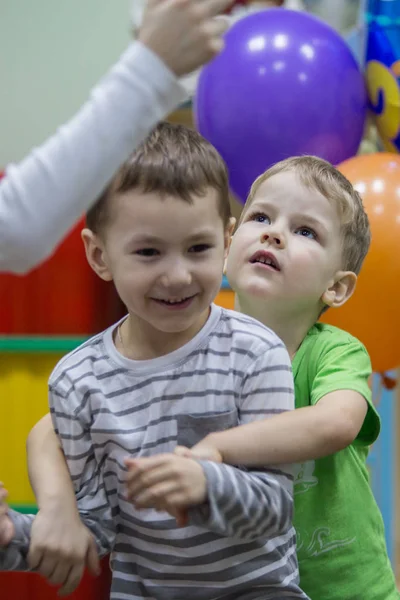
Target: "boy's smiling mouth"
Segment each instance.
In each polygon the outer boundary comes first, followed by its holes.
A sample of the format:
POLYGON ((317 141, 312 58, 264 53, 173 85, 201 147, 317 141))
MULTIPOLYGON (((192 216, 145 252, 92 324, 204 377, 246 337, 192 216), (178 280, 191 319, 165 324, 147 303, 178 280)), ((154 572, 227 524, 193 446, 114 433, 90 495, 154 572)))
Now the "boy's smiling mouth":
POLYGON ((167 308, 174 309, 179 309, 186 308, 191 302, 195 298, 196 294, 184 297, 166 298, 151 298, 156 302, 161 305, 167 308))

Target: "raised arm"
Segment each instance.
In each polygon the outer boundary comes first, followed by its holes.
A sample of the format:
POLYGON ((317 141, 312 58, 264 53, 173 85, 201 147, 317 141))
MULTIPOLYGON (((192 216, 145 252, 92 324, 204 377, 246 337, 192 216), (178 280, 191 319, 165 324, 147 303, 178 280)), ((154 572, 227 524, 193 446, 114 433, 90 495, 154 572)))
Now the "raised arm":
POLYGON ((89 100, 72 120, 58 130, 56 134, 40 147, 32 151, 19 165, 7 167, 6 175, 0 182, 0 271, 26 272, 50 255, 66 233, 97 197, 119 167, 152 128, 185 98, 185 94, 176 77, 191 71, 214 56, 222 47, 221 36, 226 27, 225 21, 212 19, 231 4, 232 0, 204 0, 200 3, 194 0, 149 0, 137 43, 130 46, 110 72, 93 91, 89 100))

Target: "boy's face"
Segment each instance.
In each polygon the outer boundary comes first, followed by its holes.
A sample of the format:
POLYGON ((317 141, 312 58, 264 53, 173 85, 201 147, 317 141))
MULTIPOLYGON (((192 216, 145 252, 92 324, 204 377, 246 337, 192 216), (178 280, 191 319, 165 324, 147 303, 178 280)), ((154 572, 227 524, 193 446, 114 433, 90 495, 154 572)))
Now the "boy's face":
POLYGON ((227 276, 239 299, 261 299, 266 307, 274 305, 282 309, 299 311, 322 307, 321 297, 334 284, 341 265, 342 253, 340 219, 333 205, 317 191, 306 188, 293 170, 274 175, 260 185, 250 206, 245 209, 241 223, 233 237, 227 262, 227 276))
POLYGON ((119 295, 126 306, 133 320, 138 319, 142 325, 166 333, 181 333, 199 329, 207 318, 210 305, 219 291, 230 232, 228 227, 224 232, 224 226, 218 210, 218 199, 216 190, 209 189, 204 196, 194 196, 191 204, 179 198, 171 197, 162 198, 158 193, 145 193, 135 190, 117 196, 112 199, 110 219, 101 238, 88 231, 83 235, 89 262, 99 276, 106 280, 113 280, 119 295))

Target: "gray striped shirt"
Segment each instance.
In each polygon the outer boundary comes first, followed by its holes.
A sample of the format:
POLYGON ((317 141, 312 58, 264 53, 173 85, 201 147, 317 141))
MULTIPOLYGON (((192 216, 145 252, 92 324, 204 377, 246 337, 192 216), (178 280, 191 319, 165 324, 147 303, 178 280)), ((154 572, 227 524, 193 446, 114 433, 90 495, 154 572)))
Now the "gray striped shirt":
POLYGON ((138 511, 124 498, 125 456, 146 456, 173 451, 177 444, 191 446, 209 433, 270 416, 294 408, 293 381, 288 353, 276 335, 253 319, 213 305, 207 324, 188 344, 169 354, 152 360, 132 361, 119 354, 113 342, 114 326, 84 344, 60 361, 49 380, 50 405, 55 427, 59 435, 73 480, 82 517, 95 535, 101 554, 112 553, 113 576, 111 598, 115 600, 212 600, 291 599, 308 598, 299 588, 294 529, 292 525, 292 476, 289 468, 245 469, 202 461, 208 492, 208 504, 190 509, 189 526, 180 529, 168 514, 149 509, 138 511))

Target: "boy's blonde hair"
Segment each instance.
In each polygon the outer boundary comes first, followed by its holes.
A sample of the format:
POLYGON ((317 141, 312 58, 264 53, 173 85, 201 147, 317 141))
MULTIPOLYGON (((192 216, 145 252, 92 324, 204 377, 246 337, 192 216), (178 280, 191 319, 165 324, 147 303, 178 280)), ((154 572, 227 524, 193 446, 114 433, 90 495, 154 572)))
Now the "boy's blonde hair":
POLYGON ((293 171, 297 174, 302 184, 310 189, 316 190, 337 207, 341 223, 343 247, 343 270, 358 274, 369 249, 371 237, 369 221, 360 196, 346 177, 330 163, 320 158, 308 155, 288 158, 275 164, 256 179, 252 186, 242 213, 243 214, 253 201, 254 197, 262 183, 278 173, 293 171))

